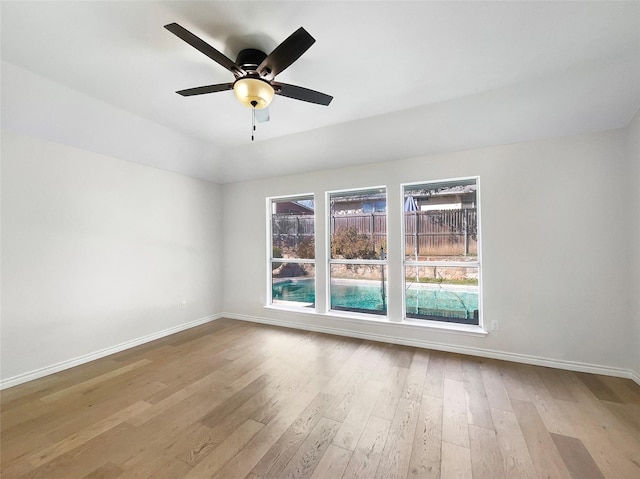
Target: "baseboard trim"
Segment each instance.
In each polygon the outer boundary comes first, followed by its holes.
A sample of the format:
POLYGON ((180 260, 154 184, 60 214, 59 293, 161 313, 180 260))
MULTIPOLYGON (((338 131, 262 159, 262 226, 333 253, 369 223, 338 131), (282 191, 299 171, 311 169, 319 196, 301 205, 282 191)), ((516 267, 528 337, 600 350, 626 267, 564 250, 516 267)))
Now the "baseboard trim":
POLYGON ((389 335, 383 335, 342 328, 327 327, 306 323, 230 313, 222 313, 223 317, 232 319, 324 333, 403 345, 488 358, 546 367, 618 377, 630 379, 640 385, 640 375, 632 370, 572 361, 561 360, 501 351, 442 343, 389 335))
POLYGON ((128 349, 189 329, 218 319, 224 316, 221 314, 215 314, 176 326, 106 348, 81 356, 57 363, 52 365, 5 379, 0 381, 0 390, 8 388, 74 367, 128 349))

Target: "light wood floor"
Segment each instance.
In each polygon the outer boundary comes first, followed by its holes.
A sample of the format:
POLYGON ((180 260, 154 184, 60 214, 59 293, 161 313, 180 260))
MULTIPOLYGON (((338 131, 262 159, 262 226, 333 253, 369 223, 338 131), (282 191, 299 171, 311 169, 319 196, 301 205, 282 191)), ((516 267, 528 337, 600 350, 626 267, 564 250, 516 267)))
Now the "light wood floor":
POLYGON ((223 319, 66 371, 1 392, 1 478, 224 478, 408 478, 591 478, 640 479, 640 387, 628 380, 516 364, 223 319))

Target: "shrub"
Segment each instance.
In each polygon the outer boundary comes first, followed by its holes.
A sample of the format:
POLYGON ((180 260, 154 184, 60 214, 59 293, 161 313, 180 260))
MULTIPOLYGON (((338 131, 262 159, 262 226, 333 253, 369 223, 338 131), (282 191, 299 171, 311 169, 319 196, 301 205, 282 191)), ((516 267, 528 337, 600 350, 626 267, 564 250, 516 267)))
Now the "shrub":
POLYGON ((298 244, 296 251, 298 258, 311 259, 315 259, 315 244, 313 238, 303 238, 298 244))
POLYGON ((331 245, 332 258, 341 257, 345 259, 375 259, 379 256, 375 249, 374 242, 370 239, 368 235, 362 233, 358 233, 355 227, 343 228, 333 234, 331 245))

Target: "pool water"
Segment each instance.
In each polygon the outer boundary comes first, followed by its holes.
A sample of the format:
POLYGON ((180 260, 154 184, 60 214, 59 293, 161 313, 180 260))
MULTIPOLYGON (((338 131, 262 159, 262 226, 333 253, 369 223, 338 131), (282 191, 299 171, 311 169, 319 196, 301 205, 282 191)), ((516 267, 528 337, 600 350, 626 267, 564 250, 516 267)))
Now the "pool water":
MULTIPOLYGON (((474 313, 478 308, 478 292, 460 291, 454 291, 442 289, 408 288, 405 294, 406 310, 409 315, 416 316, 432 314, 437 315, 437 311, 442 311, 444 316, 467 318, 472 318, 474 313)), ((331 308, 358 311, 366 311, 382 313, 386 312, 386 304, 382 296, 381 286, 340 283, 334 283, 331 289, 331 308)), ((273 302, 286 301, 315 304, 314 280, 305 280, 297 281, 293 280, 280 283, 274 283, 272 289, 273 302)))

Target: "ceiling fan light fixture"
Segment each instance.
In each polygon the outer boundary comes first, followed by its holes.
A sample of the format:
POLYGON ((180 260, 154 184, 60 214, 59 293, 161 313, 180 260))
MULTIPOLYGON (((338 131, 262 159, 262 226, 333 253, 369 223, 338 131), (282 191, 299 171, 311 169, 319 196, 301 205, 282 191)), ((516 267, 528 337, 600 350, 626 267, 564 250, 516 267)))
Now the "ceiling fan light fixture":
POLYGON ((250 108, 261 109, 267 107, 271 102, 275 93, 273 88, 268 82, 255 78, 241 78, 236 81, 233 86, 234 92, 238 100, 244 105, 250 108))

